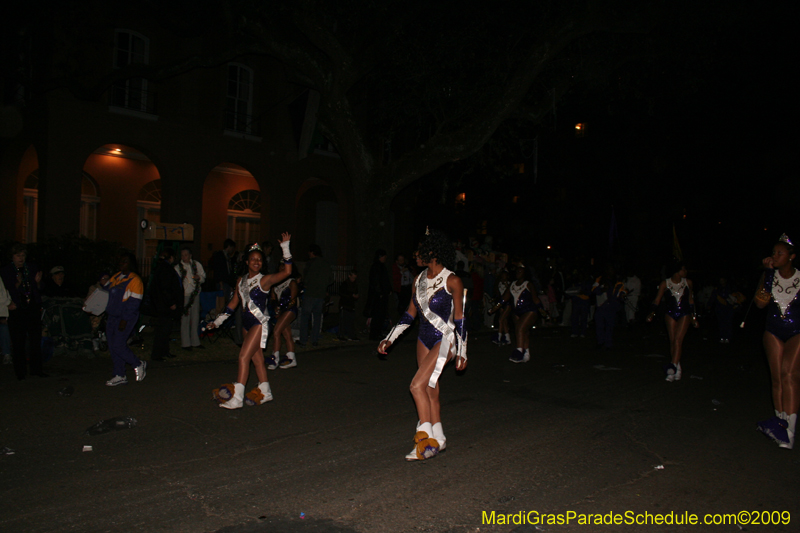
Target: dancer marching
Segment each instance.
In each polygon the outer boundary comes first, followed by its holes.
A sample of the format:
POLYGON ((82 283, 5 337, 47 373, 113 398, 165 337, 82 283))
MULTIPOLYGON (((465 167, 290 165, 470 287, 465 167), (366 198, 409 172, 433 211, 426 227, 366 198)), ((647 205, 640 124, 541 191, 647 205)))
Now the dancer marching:
POLYGON ((407 310, 386 338, 379 345, 378 350, 382 355, 413 322, 416 316, 420 315, 420 323, 417 350, 418 369, 411 383, 410 388, 416 407, 419 420, 414 438, 415 447, 405 458, 409 461, 428 459, 445 450, 446 442, 441 421, 438 379, 444 366, 455 356, 457 370, 464 370, 467 365, 466 343, 467 339, 464 315, 464 305, 465 293, 460 278, 450 270, 455 264, 455 251, 449 239, 442 233, 437 231, 427 232, 419 247, 418 265, 426 267, 416 278, 411 302, 407 310))
POLYGON ((507 289, 504 300, 511 302, 511 308, 513 312, 517 347, 508 360, 516 363, 524 363, 530 360, 529 340, 530 336, 530 330, 540 314, 546 315, 544 308, 538 297, 537 292, 532 282, 529 269, 520 262, 516 268, 516 279, 507 289))
MULTIPOLYGON (((248 272, 237 281, 238 290, 234 295, 223 313, 206 326, 210 329, 218 327, 233 314, 234 310, 241 302, 243 306, 243 316, 244 340, 240 350, 237 380, 232 386, 224 385, 215 391, 215 398, 222 400, 219 406, 228 409, 237 409, 243 407, 244 397, 244 389, 248 379, 250 362, 254 364, 259 383, 257 387, 247 394, 248 404, 262 404, 273 399, 267 375, 263 351, 266 347, 269 330, 269 315, 267 304, 271 287, 289 277, 290 270, 286 269, 274 274, 264 275, 260 273, 264 260, 264 255, 260 245, 256 244, 248 249, 246 264, 248 272)), ((279 242, 283 252, 284 263, 291 264, 292 258, 289 247, 291 235, 284 232, 279 242)))
POLYGON ((278 367, 283 368, 291 368, 297 366, 294 343, 291 326, 298 314, 297 300, 299 292, 299 287, 294 275, 292 263, 285 263, 279 267, 279 271, 287 270, 289 277, 273 289, 273 297, 276 301, 275 323, 273 332, 274 342, 274 350, 272 355, 268 360, 268 369, 272 370, 278 367), (280 357, 280 350, 282 337, 286 342, 287 351, 284 357, 280 357))
POLYGON ((797 414, 800 403, 800 300, 796 297, 800 289, 800 273, 792 264, 795 258, 794 245, 784 233, 773 248, 772 255, 764 260, 765 271, 759 283, 754 302, 758 308, 767 308, 766 330, 762 338, 770 369, 775 416, 757 424, 757 429, 771 438, 782 448, 792 449, 794 442, 797 414))
POLYGON ((492 342, 500 346, 511 344, 509 329, 509 321, 511 313, 511 307, 510 302, 504 299, 505 296, 510 286, 510 282, 508 280, 509 274, 507 269, 503 268, 499 274, 493 296, 496 300, 496 305, 489 311, 489 315, 499 311, 498 322, 498 329, 497 334, 493 335, 492 342))
POLYGON ((682 345, 690 321, 695 328, 699 328, 694 306, 693 283, 686 277, 688 273, 684 262, 676 261, 672 269, 673 273, 671 277, 661 282, 657 295, 653 303, 653 309, 647 318, 647 322, 652 322, 656 312, 655 308, 660 304, 662 298, 665 298, 666 308, 665 321, 670 342, 670 352, 671 360, 666 369, 666 381, 673 382, 681 379, 682 373, 681 363, 682 345))

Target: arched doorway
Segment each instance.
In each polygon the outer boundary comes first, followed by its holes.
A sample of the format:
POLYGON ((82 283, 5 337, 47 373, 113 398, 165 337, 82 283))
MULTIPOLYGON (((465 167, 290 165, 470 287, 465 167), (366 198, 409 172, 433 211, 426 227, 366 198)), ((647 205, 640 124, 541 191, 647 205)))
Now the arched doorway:
POLYGON ((261 212, 262 208, 260 190, 248 189, 235 194, 230 200, 228 206, 228 216, 227 237, 235 241, 239 250, 245 250, 248 244, 261 241, 261 212))
MULTIPOLYGON (((141 188, 137 197, 137 212, 139 221, 146 220, 152 224, 156 224, 160 222, 161 214, 161 180, 157 179, 149 182, 141 188)), ((142 232, 138 232, 137 249, 136 255, 140 265, 140 273, 144 276, 149 275, 151 261, 157 250, 158 241, 154 240, 144 240, 142 232)))
POLYGON ((264 221, 267 214, 266 201, 255 178, 247 169, 234 163, 224 162, 216 166, 207 176, 203 188, 202 235, 202 260, 207 261, 215 250, 221 249, 225 239, 230 238, 237 242, 237 250, 243 250, 246 244, 262 240, 264 221))

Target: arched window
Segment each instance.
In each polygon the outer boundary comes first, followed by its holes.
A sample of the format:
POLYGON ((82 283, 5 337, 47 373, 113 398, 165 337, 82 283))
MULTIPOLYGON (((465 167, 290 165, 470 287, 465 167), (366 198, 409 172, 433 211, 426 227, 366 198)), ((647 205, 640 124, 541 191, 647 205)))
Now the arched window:
POLYGON ((36 242, 38 213, 38 169, 29 174, 24 183, 23 196, 23 211, 22 234, 22 241, 25 243, 31 243, 36 242))
MULTIPOLYGON (((149 40, 141 34, 129 30, 117 29, 115 33, 115 43, 113 63, 113 69, 121 69, 131 65, 139 64, 146 65, 149 61, 149 40)), ((121 108, 144 112, 148 110, 148 83, 146 79, 140 78, 131 78, 125 80, 121 80, 114 83, 111 90, 110 105, 121 108)))
POLYGON ((97 216, 100 199, 96 185, 89 175, 84 172, 82 178, 81 202, 80 217, 80 235, 92 239, 96 239, 97 216))
POLYGON ((261 200, 259 191, 255 190, 246 190, 240 192, 233 196, 229 202, 228 209, 228 237, 232 239, 236 242, 238 250, 245 250, 247 245, 260 241, 261 200))
POLYGON ((232 63, 228 65, 226 101, 225 106, 225 129, 241 133, 252 133, 252 104, 253 82, 253 71, 247 67, 239 64, 232 63))

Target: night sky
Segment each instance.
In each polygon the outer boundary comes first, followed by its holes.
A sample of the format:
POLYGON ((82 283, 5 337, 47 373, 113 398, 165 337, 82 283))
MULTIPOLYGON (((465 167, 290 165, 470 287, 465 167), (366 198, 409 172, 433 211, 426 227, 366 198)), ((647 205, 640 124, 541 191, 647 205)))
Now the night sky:
MULTIPOLYGON (((788 7, 744 4, 725 14, 706 13, 698 20, 675 20, 657 28, 647 37, 657 42, 655 54, 615 68, 603 79, 589 80, 566 95, 544 125, 527 131, 507 124, 493 138, 518 154, 506 157, 507 166, 524 162, 526 173, 501 176, 489 165, 461 177, 469 162, 441 169, 436 175, 438 194, 430 194, 417 206, 420 218, 431 217, 431 211, 443 211, 437 221, 456 235, 474 234, 479 222, 486 221, 488 231, 503 248, 524 255, 545 256, 547 244, 568 260, 605 262, 608 258, 631 266, 662 265, 671 259, 673 224, 686 258, 696 272, 738 271, 745 275, 757 266, 783 231, 800 238, 797 204, 800 194, 794 151, 798 140, 792 118, 795 114, 789 85, 794 56, 789 40, 788 7), (608 254, 612 206, 619 236, 608 254), (534 184, 532 139, 538 137, 538 177, 534 184), (452 200, 459 191, 466 191, 466 205, 456 207, 452 200), (584 138, 576 138, 574 126, 580 121, 587 125, 584 138)), ((436 188, 427 182, 425 191, 436 188)))

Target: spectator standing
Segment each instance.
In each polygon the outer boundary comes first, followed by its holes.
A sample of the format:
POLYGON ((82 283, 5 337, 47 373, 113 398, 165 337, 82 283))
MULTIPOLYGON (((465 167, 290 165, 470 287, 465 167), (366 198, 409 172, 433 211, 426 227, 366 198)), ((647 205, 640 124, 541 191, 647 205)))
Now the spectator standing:
MULTIPOLYGON (((223 249, 214 253, 210 261, 210 266, 213 272, 214 289, 223 291, 224 302, 229 302, 232 298, 237 277, 236 268, 237 261, 236 244, 232 239, 226 239, 223 245, 223 249)), ((233 331, 233 340, 237 345, 241 345, 243 340, 242 331, 242 307, 237 307, 234 313, 235 327, 233 331)))
POLYGON ((143 295, 144 287, 141 279, 133 270, 137 263, 134 255, 129 253, 122 253, 119 262, 119 272, 112 276, 107 285, 109 291, 108 304, 106 310, 108 315, 106 329, 107 340, 113 363, 114 376, 106 382, 106 386, 115 386, 127 384, 126 369, 126 364, 130 365, 135 368, 136 381, 142 381, 146 374, 146 362, 141 360, 136 356, 128 345, 127 341, 135 327, 139 317, 139 310, 143 295))
POLYGON ((381 340, 385 321, 387 316, 387 312, 388 298, 391 292, 391 285, 385 265, 387 256, 386 251, 382 249, 378 249, 375 253, 374 260, 370 270, 367 303, 365 314, 370 318, 370 332, 369 336, 370 340, 381 340))
POLYGON ((169 352, 169 339, 172 329, 173 321, 182 315, 184 296, 184 292, 181 285, 181 280, 174 268, 175 255, 171 248, 164 248, 160 253, 158 262, 153 274, 150 290, 152 307, 155 314, 155 329, 153 345, 151 355, 152 360, 159 361, 176 356, 169 352))
POLYGON ((3 283, 1 276, 0 278, 0 354, 3 359, 3 364, 9 365, 12 364, 11 349, 11 341, 8 326, 8 321, 9 311, 8 307, 11 303, 11 298, 3 283))
POLYGON ((727 277, 724 276, 719 279, 719 283, 718 287, 714 288, 708 304, 709 309, 713 308, 717 319, 719 335, 719 342, 725 344, 729 343, 733 333, 734 311, 738 306, 738 302, 729 285, 727 277))
POLYGON ((592 288, 592 292, 596 297, 595 323, 598 348, 612 349, 613 345, 613 330, 626 293, 624 284, 617 279, 614 267, 608 266, 605 274, 597 278, 592 288))
POLYGON ((634 323, 638 307, 638 300, 641 293, 641 280, 632 272, 625 281, 625 288, 627 292, 627 296, 625 310, 626 320, 628 324, 634 323))
POLYGON ((261 273, 264 275, 271 274, 277 272, 279 266, 277 265, 275 260, 272 256, 274 248, 270 241, 266 241, 262 243, 263 251, 265 258, 261 273))
POLYGON ((313 320, 313 329, 311 335, 311 342, 313 346, 317 346, 321 333, 323 304, 328 296, 328 287, 333 281, 333 275, 329 263, 323 258, 320 246, 312 243, 309 247, 309 259, 302 277, 305 287, 301 310, 299 346, 305 346, 308 341, 309 333, 309 323, 313 320))
POLYGON ((355 308, 358 297, 357 273, 355 270, 348 273, 348 279, 346 279, 340 288, 340 322, 338 338, 341 340, 359 340, 356 335, 355 328, 355 308))
POLYGON ((27 262, 27 247, 23 244, 17 244, 12 249, 12 262, 1 270, 0 274, 12 301, 8 306, 9 313, 8 324, 11 339, 14 368, 18 379, 25 379, 28 365, 32 376, 47 377, 42 368, 41 337, 42 330, 41 317, 41 291, 42 273, 36 265, 27 262))
POLYGON ((181 345, 184 350, 190 350, 194 348, 205 348, 200 344, 199 333, 199 322, 200 302, 198 296, 206 277, 205 271, 200 263, 192 259, 192 254, 188 247, 183 247, 181 251, 181 261, 174 267, 180 276, 184 291, 183 314, 181 318, 181 345))
POLYGON ((471 277, 472 291, 468 292, 469 296, 468 323, 467 331, 474 331, 480 329, 483 321, 484 278, 483 276, 484 270, 482 266, 473 261, 473 267, 470 275, 471 277))

